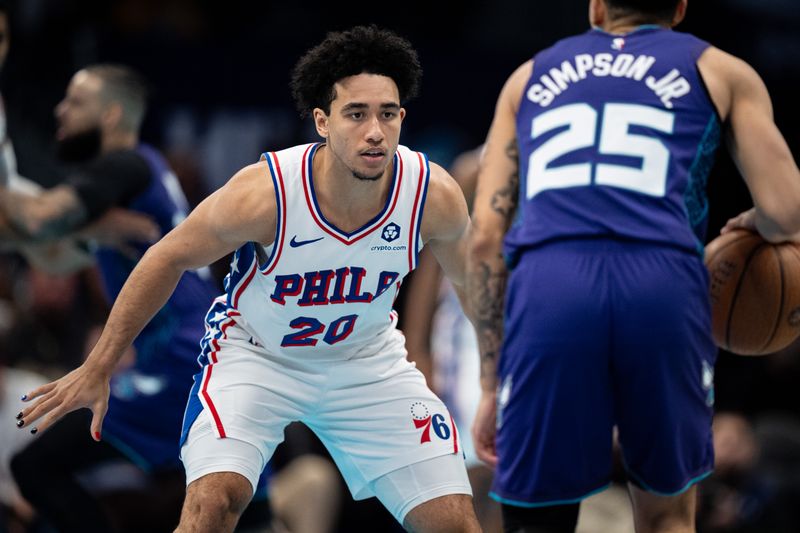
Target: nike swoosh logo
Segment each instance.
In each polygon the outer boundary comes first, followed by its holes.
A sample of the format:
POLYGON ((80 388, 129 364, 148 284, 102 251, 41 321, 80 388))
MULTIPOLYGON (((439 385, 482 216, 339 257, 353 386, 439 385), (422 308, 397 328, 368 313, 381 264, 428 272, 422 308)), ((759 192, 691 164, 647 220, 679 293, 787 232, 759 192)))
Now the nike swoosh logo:
POLYGON ((302 241, 300 241, 296 240, 296 236, 297 235, 293 236, 290 242, 290 246, 293 247, 298 247, 317 242, 323 239, 325 237, 320 237, 320 238, 302 241))

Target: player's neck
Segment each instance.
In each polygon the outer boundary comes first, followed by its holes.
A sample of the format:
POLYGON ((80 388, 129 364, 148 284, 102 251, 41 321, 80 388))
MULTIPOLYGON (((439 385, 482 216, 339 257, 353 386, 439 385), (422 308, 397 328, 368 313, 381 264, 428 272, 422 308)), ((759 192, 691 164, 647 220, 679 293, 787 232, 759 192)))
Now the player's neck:
POLYGON ((384 208, 392 179, 393 165, 389 165, 383 175, 378 180, 365 180, 357 178, 330 150, 326 145, 322 145, 314 155, 312 171, 314 192, 319 207, 326 219, 344 231, 355 231, 375 217, 384 208))
POLYGON ((106 153, 117 150, 130 149, 135 148, 139 141, 138 137, 135 133, 125 132, 108 132, 103 134, 101 141, 101 153, 106 153))
POLYGON ((670 25, 666 23, 661 23, 644 21, 638 16, 630 15, 632 16, 622 16, 611 19, 606 19, 600 27, 604 32, 615 35, 622 35, 627 34, 643 26, 660 26, 668 29, 670 25))

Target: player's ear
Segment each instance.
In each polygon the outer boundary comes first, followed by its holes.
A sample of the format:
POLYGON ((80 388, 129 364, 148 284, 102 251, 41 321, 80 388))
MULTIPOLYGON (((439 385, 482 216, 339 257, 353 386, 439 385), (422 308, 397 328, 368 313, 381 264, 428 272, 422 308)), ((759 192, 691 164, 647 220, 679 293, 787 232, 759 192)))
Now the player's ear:
POLYGON ((314 123, 318 134, 322 137, 327 139, 329 131, 328 122, 328 116, 325 111, 320 108, 314 108, 313 113, 314 123))
POLYGON ((671 25, 673 27, 679 24, 685 17, 688 3, 688 0, 681 0, 678 5, 676 9, 675 15, 673 17, 671 25))
POLYGON ((607 7, 604 0, 590 0, 589 5, 589 22, 592 27, 601 27, 607 18, 607 7))
POLYGON ((114 129, 121 123, 123 116, 123 110, 121 104, 113 102, 108 105, 101 115, 101 120, 106 129, 114 129))

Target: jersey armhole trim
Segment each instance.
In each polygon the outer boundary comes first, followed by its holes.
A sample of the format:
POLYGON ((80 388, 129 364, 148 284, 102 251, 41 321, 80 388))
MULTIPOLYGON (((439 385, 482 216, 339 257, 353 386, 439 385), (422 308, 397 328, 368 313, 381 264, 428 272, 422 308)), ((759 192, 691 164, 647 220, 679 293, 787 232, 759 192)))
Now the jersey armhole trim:
POLYGON ((419 162, 420 169, 411 220, 411 229, 409 237, 409 271, 413 271, 418 263, 418 256, 421 249, 421 227, 430 175, 430 167, 428 158, 424 153, 416 152, 419 162))
POLYGON ((285 239, 286 217, 286 197, 285 186, 281 168, 276 152, 270 152, 270 153, 262 155, 267 161, 274 187, 276 206, 276 227, 275 240, 270 255, 265 263, 260 268, 262 274, 266 275, 270 274, 277 264, 281 254, 285 239))

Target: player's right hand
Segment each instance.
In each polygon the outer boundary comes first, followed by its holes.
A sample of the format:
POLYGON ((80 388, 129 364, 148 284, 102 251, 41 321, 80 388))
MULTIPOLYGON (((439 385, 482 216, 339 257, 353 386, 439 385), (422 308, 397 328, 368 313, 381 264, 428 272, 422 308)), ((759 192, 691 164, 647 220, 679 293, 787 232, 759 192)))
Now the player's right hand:
POLYGON ((479 459, 494 468, 497 463, 497 454, 495 445, 496 427, 496 396, 495 392, 488 392, 484 390, 480 398, 474 422, 471 431, 476 454, 479 459))
POLYGON ((31 405, 23 409, 17 416, 17 427, 24 428, 33 425, 38 419, 42 420, 31 428, 31 434, 43 431, 69 412, 82 408, 90 408, 93 414, 90 431, 93 439, 99 441, 101 437, 103 420, 107 410, 110 388, 108 375, 97 371, 84 364, 56 381, 40 386, 22 397, 22 401, 27 402, 37 400, 31 405))
POLYGON ((756 215, 755 208, 751 208, 728 220, 719 233, 724 234, 735 229, 744 229, 755 232, 757 231, 755 223, 755 217, 756 215))

